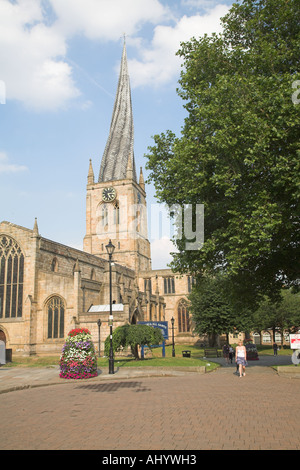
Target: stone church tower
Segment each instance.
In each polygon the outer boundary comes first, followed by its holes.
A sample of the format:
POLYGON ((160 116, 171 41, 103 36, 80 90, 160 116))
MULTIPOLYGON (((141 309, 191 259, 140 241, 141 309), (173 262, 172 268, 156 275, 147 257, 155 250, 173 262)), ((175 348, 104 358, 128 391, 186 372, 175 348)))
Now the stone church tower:
POLYGON ((134 131, 130 84, 127 63, 126 47, 124 42, 119 79, 108 140, 102 158, 98 180, 95 181, 92 163, 90 159, 87 185, 86 208, 86 234, 84 238, 84 251, 104 258, 108 257, 105 246, 110 239, 115 246, 114 261, 119 264, 124 265, 132 269, 137 273, 151 269, 151 261, 150 244, 148 240, 146 196, 142 168, 140 169, 139 180, 137 178, 134 155, 134 131))

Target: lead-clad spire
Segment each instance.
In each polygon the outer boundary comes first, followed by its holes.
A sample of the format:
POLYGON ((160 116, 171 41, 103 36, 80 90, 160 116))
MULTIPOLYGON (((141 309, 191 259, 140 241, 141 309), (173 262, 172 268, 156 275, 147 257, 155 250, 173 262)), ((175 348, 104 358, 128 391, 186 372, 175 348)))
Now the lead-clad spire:
POLYGON ((133 148, 134 136, 134 132, 129 75, 128 76, 127 58, 125 40, 124 42, 119 80, 114 106, 109 135, 102 159, 99 176, 99 182, 126 179, 127 170, 129 161, 133 170, 132 177, 136 181, 136 173, 133 148))

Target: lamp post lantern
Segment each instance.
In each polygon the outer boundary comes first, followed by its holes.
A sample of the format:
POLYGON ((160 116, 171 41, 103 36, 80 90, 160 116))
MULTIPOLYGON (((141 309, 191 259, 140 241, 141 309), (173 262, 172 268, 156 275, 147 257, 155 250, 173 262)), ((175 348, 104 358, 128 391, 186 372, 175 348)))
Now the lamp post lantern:
POLYGON ((100 344, 101 346, 100 339, 100 331, 101 323, 102 323, 100 319, 99 318, 97 322, 98 328, 98 357, 100 357, 100 344))
POLYGON ((110 313, 109 317, 110 329, 110 342, 109 363, 109 374, 114 374, 114 359, 113 355, 112 338, 113 314, 112 316, 112 280, 111 263, 112 257, 115 247, 112 243, 110 239, 108 245, 106 245, 106 249, 109 256, 109 281, 110 303, 110 313))
POLYGON ((175 349, 174 334, 174 321, 175 321, 173 317, 171 318, 172 330, 172 357, 175 357, 175 349))

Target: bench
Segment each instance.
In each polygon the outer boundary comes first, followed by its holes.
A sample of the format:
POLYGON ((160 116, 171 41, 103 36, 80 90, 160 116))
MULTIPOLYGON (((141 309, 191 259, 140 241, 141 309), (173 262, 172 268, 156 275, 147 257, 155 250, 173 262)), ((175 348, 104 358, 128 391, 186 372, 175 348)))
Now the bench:
POLYGON ((217 357, 218 359, 219 355, 217 348, 209 348, 204 350, 204 357, 210 358, 217 357))

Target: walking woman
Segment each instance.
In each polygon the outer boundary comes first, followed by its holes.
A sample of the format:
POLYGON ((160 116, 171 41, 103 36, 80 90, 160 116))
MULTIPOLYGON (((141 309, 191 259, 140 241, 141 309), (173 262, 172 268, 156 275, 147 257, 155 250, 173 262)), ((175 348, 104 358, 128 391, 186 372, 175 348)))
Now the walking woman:
POLYGON ((235 357, 236 361, 236 364, 239 365, 239 377, 245 376, 246 375, 245 372, 246 362, 247 360, 246 349, 241 340, 238 342, 238 346, 236 348, 236 353, 235 357))

